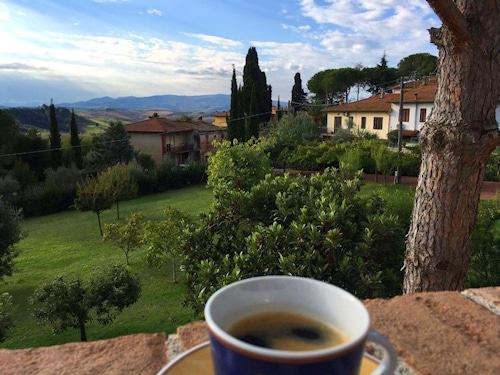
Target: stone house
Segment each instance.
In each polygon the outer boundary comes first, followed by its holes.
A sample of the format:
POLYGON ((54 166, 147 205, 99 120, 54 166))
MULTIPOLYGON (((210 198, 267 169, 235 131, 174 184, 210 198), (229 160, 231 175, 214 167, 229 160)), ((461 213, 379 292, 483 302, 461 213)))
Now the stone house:
POLYGON ((171 161, 175 165, 180 165, 188 163, 190 161, 205 161, 207 153, 212 149, 211 141, 224 139, 226 135, 226 129, 214 126, 204 122, 200 119, 197 121, 176 121, 166 118, 153 116, 145 120, 128 124, 124 126, 130 136, 130 142, 135 151, 150 155, 157 164, 167 161, 171 161))

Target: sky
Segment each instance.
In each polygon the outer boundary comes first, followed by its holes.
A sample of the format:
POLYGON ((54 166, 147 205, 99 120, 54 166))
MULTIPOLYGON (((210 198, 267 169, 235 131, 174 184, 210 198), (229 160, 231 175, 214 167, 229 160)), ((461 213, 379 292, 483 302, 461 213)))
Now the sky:
POLYGON ((114 98, 126 96, 230 94, 232 69, 236 69, 238 82, 242 82, 242 74, 248 49, 255 46, 259 59, 259 66, 266 74, 268 84, 272 86, 273 99, 285 103, 290 99, 295 73, 300 73, 304 89, 307 93, 307 81, 317 72, 331 68, 354 67, 359 64, 365 67, 375 66, 385 53, 389 66, 396 67, 401 59, 415 53, 430 53, 437 56, 437 48, 429 42, 428 28, 441 26, 440 21, 424 0, 141 0, 0 0, 0 105, 36 105, 79 101, 108 96, 114 98))

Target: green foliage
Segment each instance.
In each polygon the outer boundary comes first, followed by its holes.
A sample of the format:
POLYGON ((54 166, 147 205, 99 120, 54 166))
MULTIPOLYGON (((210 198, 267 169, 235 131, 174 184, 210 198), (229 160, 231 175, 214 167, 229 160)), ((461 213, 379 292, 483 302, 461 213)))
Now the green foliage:
POLYGON ((384 143, 377 142, 372 144, 371 154, 372 158, 375 162, 376 168, 376 173, 381 172, 384 178, 384 183, 387 184, 387 175, 392 175, 392 172, 397 169, 399 154, 389 149, 384 143))
POLYGON ((15 196, 20 192, 20 185, 18 181, 10 175, 5 175, 7 176, 0 177, 0 196, 5 200, 3 201, 9 202, 14 201, 15 196))
POLYGON ((1 293, 0 296, 0 343, 4 342, 8 334, 9 329, 14 326, 13 319, 14 307, 13 309, 12 296, 8 293, 1 293))
POLYGON ((398 64, 398 75, 404 77, 410 77, 416 79, 429 75, 436 72, 437 67, 438 59, 437 57, 428 53, 417 53, 408 56, 402 59, 398 64))
POLYGON ((309 177, 273 176, 269 175, 247 190, 232 188, 224 194, 219 194, 210 211, 202 220, 201 226, 191 232, 185 262, 188 291, 187 303, 199 314, 207 298, 220 287, 236 280, 259 275, 284 274, 315 278, 336 284, 352 292, 361 298, 386 297, 400 293, 401 277, 400 270, 404 252, 404 237, 403 228, 395 215, 386 214, 386 202, 377 196, 361 197, 359 191, 361 185, 360 172, 353 172, 347 169, 327 169, 322 173, 309 177))
POLYGON ((293 113, 296 113, 302 110, 305 103, 307 99, 307 95, 303 89, 302 84, 301 74, 297 72, 294 77, 294 84, 292 88, 291 97, 291 106, 293 109, 293 113))
POLYGON ((245 140, 249 140, 253 137, 257 138, 259 135, 259 131, 260 119, 259 110, 257 106, 258 104, 258 99, 257 95, 256 86, 254 85, 251 91, 249 111, 246 113, 248 114, 245 120, 245 140))
POLYGON ((243 142, 245 137, 244 120, 243 96, 241 88, 238 88, 236 77, 236 71, 233 66, 233 70, 231 84, 231 95, 230 114, 227 120, 227 139, 231 142, 236 139, 239 142, 243 142))
POLYGON ((267 174, 272 172, 270 159, 259 142, 254 139, 244 143, 237 143, 233 145, 228 141, 224 141, 218 144, 214 153, 209 157, 208 176, 208 186, 213 188, 215 195, 224 194, 231 194, 231 190, 235 189, 242 190, 249 190, 256 184, 264 178, 267 174))
POLYGON ((103 235, 102 226, 100 216, 102 212, 111 208, 113 203, 113 199, 109 192, 104 189, 102 184, 100 184, 97 178, 89 177, 81 183, 77 183, 76 199, 75 197, 74 204, 75 208, 82 212, 91 211, 97 215, 98 223, 101 236, 103 235))
MULTIPOLYGON (((50 153, 46 151, 49 149, 48 139, 42 139, 40 132, 36 129, 33 128, 28 130, 26 134, 20 133, 16 141, 15 148, 15 152, 22 154, 17 157, 17 162, 26 164, 30 173, 33 177, 33 182, 38 181, 43 181, 45 176, 44 171, 50 167, 50 153)), ((24 187, 28 183, 22 183, 24 187)))
POLYGON ((465 282, 467 287, 475 288, 500 285, 500 231, 498 226, 500 221, 500 208, 498 200, 481 201, 478 210, 475 229, 472 236, 472 259, 465 282))
POLYGON ((76 117, 73 109, 71 112, 70 129, 70 143, 74 162, 75 166, 79 169, 83 169, 83 159, 80 139, 78 135, 78 127, 76 121, 76 117))
POLYGON ((389 67, 388 64, 385 53, 384 53, 381 59, 379 64, 374 67, 366 68, 362 69, 365 75, 367 90, 368 91, 373 94, 377 94, 382 89, 384 89, 391 85, 395 84, 398 77, 398 70, 395 68, 389 67))
POLYGON ((140 214, 132 214, 126 218, 126 223, 122 225, 116 223, 106 224, 104 227, 103 236, 103 240, 111 242, 121 249, 125 256, 127 265, 129 265, 129 261, 130 253, 138 249, 142 243, 142 235, 144 223, 144 215, 140 214))
POLYGON ((133 167, 126 164, 117 164, 110 167, 98 174, 97 179, 99 185, 102 190, 111 197, 112 201, 116 204, 116 214, 118 220, 120 218, 119 211, 119 203, 122 201, 132 199, 136 197, 138 192, 138 185, 132 170, 133 167))
POLYGON ((4 201, 2 197, 0 197, 0 282, 3 281, 5 276, 12 276, 14 269, 14 259, 18 256, 18 252, 14 246, 22 239, 22 234, 20 224, 21 219, 18 211, 13 207, 4 201))
POLYGON ((59 168, 62 164, 62 157, 61 140, 61 136, 58 123, 54 104, 51 102, 49 109, 49 118, 50 124, 49 129, 50 135, 49 137, 51 153, 51 164, 54 169, 59 168))
POLYGON ((132 274, 130 270, 122 266, 115 265, 108 269, 96 272, 92 275, 87 285, 80 277, 70 279, 60 276, 36 289, 30 301, 33 306, 33 316, 42 323, 47 323, 53 326, 53 332, 58 333, 71 328, 80 330, 81 341, 87 341, 86 324, 95 319, 102 325, 110 324, 118 313, 138 300, 141 289, 138 276, 132 274))
POLYGON ((488 162, 486 166, 485 179, 488 181, 499 181, 500 179, 500 153, 498 148, 497 147, 490 155, 488 162))
MULTIPOLYGON (((0 134, 2 135, 0 138, 0 155, 7 155, 15 152, 14 146, 19 133, 19 129, 13 117, 9 113, 4 110, 0 110, 0 134)), ((10 168, 14 162, 14 157, 9 157, 3 156, 0 160, 0 172, 2 172, 2 169, 6 170, 10 168)))
MULTIPOLYGON (((272 106, 271 93, 271 88, 267 83, 266 74, 260 69, 257 51, 255 47, 250 47, 247 53, 243 73, 243 84, 239 101, 240 105, 242 109, 240 114, 248 114, 252 113, 258 115, 257 119, 258 119, 257 123, 266 123, 270 120, 272 106), (255 90, 255 101, 254 105, 256 109, 252 112, 251 108, 252 104, 252 90, 255 90)), ((244 139, 249 140, 250 138, 244 139)))
POLYGON ((172 207, 168 207, 165 211, 166 219, 158 221, 149 221, 145 224, 142 242, 147 245, 147 251, 146 260, 149 265, 160 268, 168 264, 172 265, 172 272, 173 282, 177 283, 177 269, 182 255, 187 246, 187 238, 186 234, 194 223, 191 216, 179 210, 172 207))
POLYGON ((90 173, 94 173, 99 172, 109 167, 119 164, 128 164, 134 157, 134 153, 133 148, 130 143, 130 136, 126 130, 122 122, 118 121, 111 121, 108 128, 100 135, 94 138, 93 144, 94 146, 94 150, 88 153, 85 158, 86 167, 90 173))

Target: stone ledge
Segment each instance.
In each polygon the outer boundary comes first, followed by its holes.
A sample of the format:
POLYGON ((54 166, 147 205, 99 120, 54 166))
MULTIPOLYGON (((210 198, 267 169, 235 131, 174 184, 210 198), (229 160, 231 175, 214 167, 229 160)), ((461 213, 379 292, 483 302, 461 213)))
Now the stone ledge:
MULTIPOLYGON (((485 375, 500 374, 500 316, 497 311, 500 307, 500 287, 469 289, 462 293, 450 292, 423 293, 398 296, 388 300, 378 299, 363 301, 370 312, 372 327, 390 339, 403 361, 397 374, 411 374, 413 368, 416 374, 427 375, 435 374, 458 375, 478 374, 485 375)), ((155 374, 169 361, 182 352, 208 339, 205 322, 194 322, 177 328, 177 333, 166 337, 164 333, 128 335, 112 339, 83 343, 72 343, 51 347, 14 350, 0 349, 0 371, 1 375, 96 374, 112 375, 125 374, 155 374)))
POLYGON ((165 346, 166 336, 162 333, 155 334, 141 334, 124 336, 112 339, 81 343, 82 342, 40 348, 13 350, 0 349, 0 374, 5 375, 64 375, 68 374, 89 375, 101 374, 116 375, 132 374, 137 375, 156 374, 167 362, 165 346))

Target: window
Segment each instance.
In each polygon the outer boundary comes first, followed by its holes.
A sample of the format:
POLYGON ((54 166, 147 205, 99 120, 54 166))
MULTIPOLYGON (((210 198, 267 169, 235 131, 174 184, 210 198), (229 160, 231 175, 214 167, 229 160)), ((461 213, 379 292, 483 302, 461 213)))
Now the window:
POLYGON ((374 117, 373 128, 375 130, 382 130, 383 128, 383 118, 381 117, 374 117))
POLYGON ((366 117, 361 117, 361 129, 366 129, 366 117))
POLYGON ((426 108, 422 108, 420 109, 419 122, 425 122, 426 120, 426 108))
POLYGON ((404 108, 402 112, 402 121, 405 122, 409 122, 410 110, 408 108, 404 108))
POLYGON ((335 118, 334 116, 334 131, 336 131, 336 130, 341 128, 342 118, 340 116, 336 116, 335 118))

